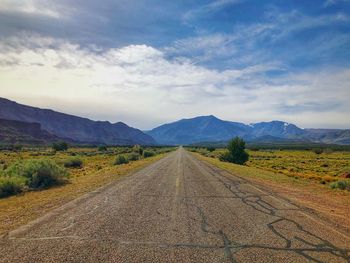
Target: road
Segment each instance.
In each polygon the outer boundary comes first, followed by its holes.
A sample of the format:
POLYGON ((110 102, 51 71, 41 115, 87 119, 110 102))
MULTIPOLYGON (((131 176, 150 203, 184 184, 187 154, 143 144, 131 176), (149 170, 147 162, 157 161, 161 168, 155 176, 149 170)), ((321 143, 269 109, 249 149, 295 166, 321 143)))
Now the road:
POLYGON ((350 238, 318 220, 304 210, 290 202, 252 184, 240 177, 231 174, 202 162, 180 147, 173 153, 130 176, 124 178, 74 201, 34 222, 15 231, 0 240, 0 262, 350 262, 350 238))

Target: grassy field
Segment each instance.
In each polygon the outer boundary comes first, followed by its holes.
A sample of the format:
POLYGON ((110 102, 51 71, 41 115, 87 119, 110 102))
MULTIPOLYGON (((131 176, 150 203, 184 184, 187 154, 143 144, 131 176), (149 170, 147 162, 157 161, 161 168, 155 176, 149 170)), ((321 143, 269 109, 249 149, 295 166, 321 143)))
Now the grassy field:
MULTIPOLYGON (((38 217, 43 214, 68 202, 84 194, 94 190, 104 185, 143 167, 161 158, 168 152, 175 148, 167 148, 155 147, 142 149, 152 156, 147 157, 136 153, 132 147, 112 147, 104 151, 100 151, 96 148, 71 148, 66 151, 53 153, 51 149, 25 149, 17 152, 11 151, 4 151, 0 152, 1 171, 5 171, 16 163, 31 160, 48 160, 53 162, 67 171, 69 175, 65 184, 54 186, 44 189, 28 189, 18 194, 6 197, 0 199, 0 234, 3 234, 38 217), (114 161, 121 155, 134 160, 124 164, 116 165, 114 161), (81 167, 65 167, 65 164, 70 163, 72 158, 82 160, 81 167)), ((1 176, 5 176, 3 172, 1 176)))
MULTIPOLYGON (((325 150, 321 153, 317 151, 309 150, 247 150, 250 156, 249 160, 245 165, 249 167, 258 168, 262 170, 274 172, 276 177, 284 175, 296 179, 303 178, 317 181, 323 184, 327 184, 341 180, 344 180, 343 176, 350 171, 350 151, 335 151, 325 150)), ((216 149, 197 148, 191 148, 189 149, 208 157, 217 158, 226 150, 222 148, 216 149)))

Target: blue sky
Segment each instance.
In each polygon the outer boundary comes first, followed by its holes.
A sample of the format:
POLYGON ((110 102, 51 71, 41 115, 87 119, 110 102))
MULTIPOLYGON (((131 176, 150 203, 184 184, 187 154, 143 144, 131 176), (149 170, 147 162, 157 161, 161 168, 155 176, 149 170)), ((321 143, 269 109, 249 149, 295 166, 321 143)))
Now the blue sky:
POLYGON ((62 0, 58 1, 36 0, 27 1, 15 0, 0 0, 0 88, 1 96, 31 105, 54 109, 95 119, 122 121, 139 128, 146 129, 181 118, 213 114, 220 118, 247 123, 277 119, 288 121, 303 127, 350 128, 350 107, 348 101, 350 94, 350 0, 318 0, 302 1, 277 0, 271 1, 235 0, 123 1, 62 0))

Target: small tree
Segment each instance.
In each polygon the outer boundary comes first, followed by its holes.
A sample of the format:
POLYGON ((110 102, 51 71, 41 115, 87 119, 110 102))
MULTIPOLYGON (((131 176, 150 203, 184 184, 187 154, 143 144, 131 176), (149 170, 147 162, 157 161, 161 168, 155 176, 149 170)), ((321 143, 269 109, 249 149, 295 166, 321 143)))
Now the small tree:
POLYGON ((220 160, 223 161, 239 164, 243 164, 248 161, 249 157, 248 153, 245 150, 245 141, 238 137, 233 138, 228 144, 226 152, 220 156, 220 160))
POLYGON ((53 143, 52 147, 54 149, 52 150, 59 151, 66 151, 68 148, 68 144, 66 142, 62 141, 58 142, 53 143))

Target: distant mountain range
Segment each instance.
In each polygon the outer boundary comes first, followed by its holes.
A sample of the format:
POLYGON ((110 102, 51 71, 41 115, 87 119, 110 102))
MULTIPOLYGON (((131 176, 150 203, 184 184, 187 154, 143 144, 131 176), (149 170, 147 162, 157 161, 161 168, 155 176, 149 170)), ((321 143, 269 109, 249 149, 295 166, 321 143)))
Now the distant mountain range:
MULTIPOLYGON (((140 144, 143 145, 151 145, 156 143, 154 139, 150 136, 137 129, 130 127, 122 122, 118 122, 113 124, 107 121, 95 121, 46 109, 42 109, 24 105, 2 98, 0 98, 0 118, 6 120, 13 120, 26 123, 33 123, 40 124, 40 126, 34 125, 28 125, 28 130, 35 126, 38 132, 37 136, 42 137, 38 134, 45 133, 45 132, 57 138, 65 138, 77 142, 95 144, 124 145, 140 144)), ((6 137, 3 131, 3 138, 1 142, 8 140, 12 141, 15 136, 15 129, 7 129, 8 133, 6 137)), ((26 135, 33 136, 33 133, 25 134, 25 129, 21 130, 22 137, 26 135)), ((0 123, 1 127, 5 125, 0 123)), ((49 141, 54 138, 48 138, 49 141)))
POLYGON ((302 129, 293 124, 281 121, 262 122, 248 125, 243 123, 221 120, 212 115, 180 120, 172 123, 162 125, 149 131, 143 132, 120 122, 113 124, 107 121, 94 121, 84 118, 66 114, 47 109, 42 109, 24 105, 0 97, 0 143, 47 144, 59 140, 80 144, 131 145, 135 144, 148 145, 160 144, 165 145, 186 145, 207 142, 226 142, 237 135, 249 142, 267 143, 275 143, 288 142, 293 143, 308 142, 350 145, 350 130, 330 129, 302 129))
POLYGON ((159 144, 180 145, 185 145, 203 142, 218 142, 227 141, 233 137, 238 136, 243 138, 250 142, 262 142, 266 141, 271 142, 279 142, 284 141, 296 142, 301 141, 323 143, 346 144, 350 144, 350 130, 326 129, 302 129, 293 124, 281 121, 262 122, 248 125, 241 123, 221 120, 211 115, 209 116, 202 116, 189 119, 184 119, 171 123, 165 124, 146 132, 154 138, 159 144))

